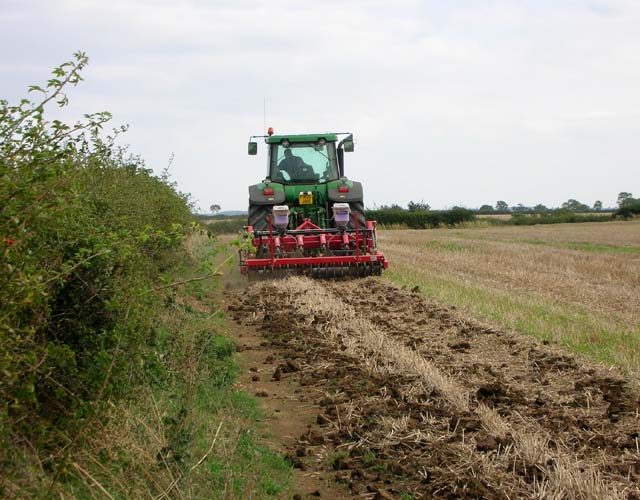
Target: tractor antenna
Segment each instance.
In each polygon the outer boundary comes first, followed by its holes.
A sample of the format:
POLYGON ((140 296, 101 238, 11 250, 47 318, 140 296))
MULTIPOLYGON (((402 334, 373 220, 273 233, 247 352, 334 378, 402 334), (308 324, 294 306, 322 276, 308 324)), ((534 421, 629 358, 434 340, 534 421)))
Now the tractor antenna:
POLYGON ((263 131, 267 130, 266 129, 266 96, 264 96, 263 99, 263 131))

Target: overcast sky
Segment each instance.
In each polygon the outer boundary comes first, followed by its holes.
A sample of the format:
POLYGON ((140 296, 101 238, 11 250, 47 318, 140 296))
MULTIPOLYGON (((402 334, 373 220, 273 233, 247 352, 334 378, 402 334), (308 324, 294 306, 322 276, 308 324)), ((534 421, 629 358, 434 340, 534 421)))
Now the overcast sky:
POLYGON ((50 70, 81 49, 91 57, 83 83, 70 92, 72 114, 108 110, 114 114, 113 125, 130 124, 124 140, 158 173, 175 153, 171 172, 182 191, 189 192, 203 209, 216 202, 225 210, 247 209, 247 186, 265 178, 267 152, 261 143, 258 157, 246 156, 248 136, 263 133, 263 102, 266 97, 266 123, 279 133, 353 131, 357 150, 347 156, 346 176, 364 182, 366 206, 424 200, 436 209, 459 205, 474 207, 502 200, 514 204, 557 206, 571 197, 591 205, 597 199, 612 207, 620 190, 640 194, 640 0, 497 0, 419 1, 191 0, 0 0, 0 96, 12 100, 25 96, 28 85, 46 81, 50 70))

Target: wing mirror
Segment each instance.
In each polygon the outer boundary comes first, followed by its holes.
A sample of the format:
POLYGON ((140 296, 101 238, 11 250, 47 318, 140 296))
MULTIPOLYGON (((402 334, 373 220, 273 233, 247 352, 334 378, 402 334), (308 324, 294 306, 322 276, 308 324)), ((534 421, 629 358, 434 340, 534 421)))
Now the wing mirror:
POLYGON ((345 153, 346 152, 353 152, 354 150, 354 146, 353 135, 348 135, 343 141, 343 145, 345 153))
POLYGON ((256 155, 257 153, 257 142, 249 142, 248 145, 248 154, 251 155, 256 155))

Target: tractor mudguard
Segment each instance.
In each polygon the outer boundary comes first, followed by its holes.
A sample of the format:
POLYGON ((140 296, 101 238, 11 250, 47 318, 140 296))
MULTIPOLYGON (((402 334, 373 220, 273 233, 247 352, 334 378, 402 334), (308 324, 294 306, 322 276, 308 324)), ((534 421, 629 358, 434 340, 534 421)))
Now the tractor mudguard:
POLYGON ((275 205, 284 203, 285 199, 285 193, 281 185, 278 190, 273 183, 269 185, 273 188, 273 193, 268 195, 263 194, 263 190, 266 184, 249 185, 249 199, 251 205, 275 205))
POLYGON ((363 190, 361 182, 351 181, 348 192, 339 192, 338 186, 330 186, 328 190, 328 200, 335 202, 345 202, 350 203, 358 201, 363 201, 363 190))

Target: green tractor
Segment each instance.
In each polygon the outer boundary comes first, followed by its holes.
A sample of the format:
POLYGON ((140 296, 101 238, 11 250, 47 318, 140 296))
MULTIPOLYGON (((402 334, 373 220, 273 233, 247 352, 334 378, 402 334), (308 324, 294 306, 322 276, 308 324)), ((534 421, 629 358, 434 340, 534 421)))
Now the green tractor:
POLYGON ((309 274, 320 277, 363 276, 381 273, 388 265, 383 255, 376 251, 375 221, 365 221, 362 184, 344 177, 344 153, 354 151, 353 135, 349 133, 332 133, 285 135, 274 135, 271 127, 266 136, 251 136, 248 148, 249 155, 256 155, 258 146, 254 139, 263 137, 268 147, 268 166, 266 178, 260 183, 249 187, 249 207, 247 231, 251 237, 254 251, 247 251, 241 257, 241 270, 247 274, 309 274))
MULTIPOLYGON (((320 228, 332 227, 332 207, 334 203, 348 203, 351 209, 351 219, 347 227, 355 228, 354 217, 358 217, 361 229, 365 226, 362 184, 347 179, 344 174, 344 152, 353 152, 354 148, 353 136, 349 134, 324 133, 319 134, 283 135, 269 135, 264 138, 268 146, 268 170, 265 180, 258 184, 249 187, 249 211, 248 224, 256 230, 266 230, 273 206, 286 204, 290 210, 290 219, 292 227, 300 226, 307 218, 320 228), (347 135, 342 140, 338 142, 339 135, 347 135)), ((257 142, 249 142, 249 155, 257 155, 257 142)))

